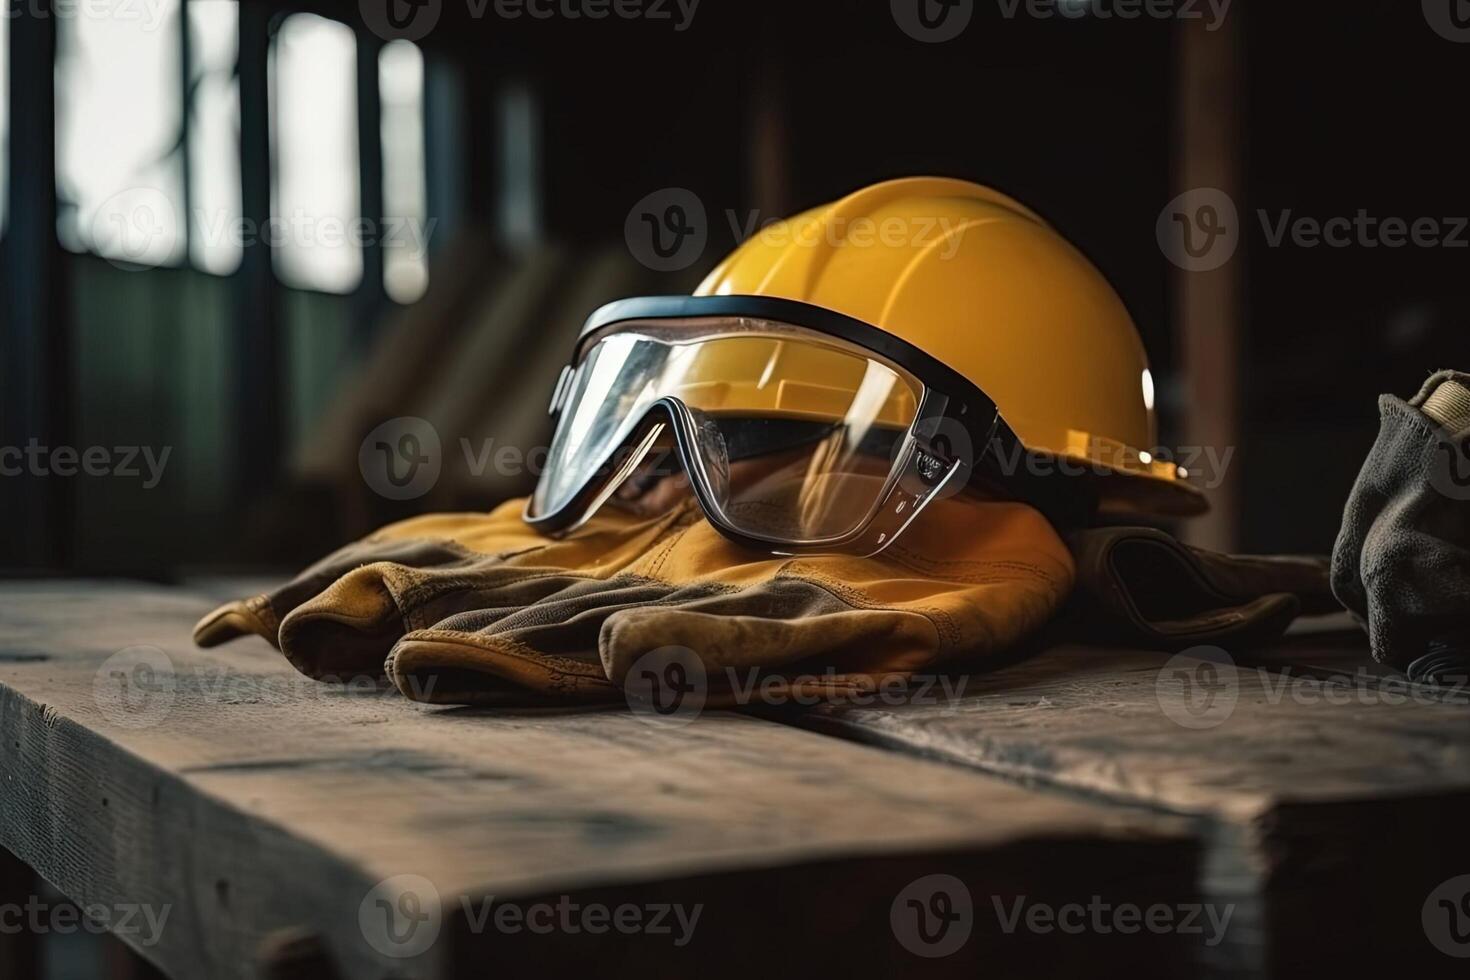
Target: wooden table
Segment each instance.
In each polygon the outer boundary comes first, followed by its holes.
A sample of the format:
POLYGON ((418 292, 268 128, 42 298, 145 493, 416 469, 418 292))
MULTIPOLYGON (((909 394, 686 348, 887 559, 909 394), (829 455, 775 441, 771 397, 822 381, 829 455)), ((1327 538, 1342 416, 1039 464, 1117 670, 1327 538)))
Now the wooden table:
POLYGON ((1172 657, 1166 654, 1067 646, 992 674, 971 678, 962 697, 939 705, 823 706, 784 719, 810 729, 1017 780, 1202 819, 1208 845, 1202 891, 1216 901, 1239 901, 1247 912, 1233 936, 1234 965, 1252 975, 1291 977, 1349 971, 1349 975, 1466 976, 1470 960, 1445 955, 1429 936, 1470 958, 1470 852, 1462 846, 1470 818, 1470 688, 1417 686, 1368 659, 1365 641, 1345 617, 1304 627, 1272 649, 1233 652, 1206 648, 1172 657), (1436 891, 1445 881, 1464 875, 1450 898, 1436 891), (1450 931, 1449 899, 1460 940, 1450 931))
POLYGON ((1007 780, 734 713, 707 713, 689 724, 656 724, 624 711, 495 711, 424 707, 379 691, 330 688, 302 679, 262 641, 200 652, 189 643, 189 626, 214 600, 187 590, 127 584, 61 582, 6 585, 0 595, 0 843, 80 905, 166 916, 160 929, 123 938, 174 978, 288 976, 294 962, 348 977, 539 975, 743 976, 830 973, 996 977, 1045 975, 1194 976, 1214 952, 1199 935, 1007 929, 999 908, 1197 904, 1202 840, 1194 820, 1021 787, 1007 780), (963 935, 954 953, 938 959, 917 931, 919 911, 934 912, 928 937, 963 935))
MULTIPOLYGON (((0 843, 80 905, 168 910, 163 929, 122 937, 172 976, 408 977, 640 973, 652 977, 824 974, 944 976, 1297 976, 1372 970, 1415 978, 1465 975, 1445 901, 1470 866, 1461 843, 1470 813, 1470 694, 1413 686, 1366 661, 1360 636, 1322 625, 1272 649, 1181 656, 1069 646, 964 682, 956 698, 920 703, 705 713, 689 724, 657 724, 620 710, 494 711, 418 706, 387 692, 326 687, 299 677, 262 641, 200 652, 187 639, 191 622, 237 585, 184 589, 114 583, 56 582, 6 585, 0 599, 0 843), (1109 928, 1107 915, 1075 933, 1010 915, 1092 907, 1229 911, 1222 932, 1109 928)), ((0 910, 26 893, 0 871, 0 910)))

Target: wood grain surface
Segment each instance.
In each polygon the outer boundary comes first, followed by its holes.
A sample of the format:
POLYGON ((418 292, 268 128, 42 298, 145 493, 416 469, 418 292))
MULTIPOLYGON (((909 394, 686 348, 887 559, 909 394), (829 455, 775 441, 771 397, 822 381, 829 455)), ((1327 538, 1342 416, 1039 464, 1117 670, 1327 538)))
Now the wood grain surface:
POLYGON ((959 698, 895 705, 829 705, 781 717, 815 730, 1020 780, 1207 819, 1217 830, 1206 864, 1205 892, 1219 896, 1255 893, 1261 897, 1260 960, 1252 968, 1277 977, 1340 969, 1415 969, 1419 975, 1455 975, 1465 962, 1445 955, 1429 941, 1423 920, 1425 900, 1445 880, 1470 872, 1470 861, 1456 843, 1470 819, 1470 709, 1454 691, 1409 684, 1400 676, 1371 664, 1361 635, 1329 628, 1306 631, 1268 650, 1232 652, 1204 647, 1180 656, 1076 646, 1060 648, 988 675, 970 677, 959 698))
POLYGON ((635 969, 651 977, 873 968, 893 975, 1022 976, 1037 970, 1125 975, 1193 975, 1199 941, 1176 935, 1045 935, 1001 928, 992 902, 1190 901, 1197 881, 1198 838, 1188 820, 1026 789, 983 775, 735 714, 707 713, 687 725, 651 723, 626 711, 496 711, 425 708, 391 693, 323 686, 300 677, 266 644, 253 640, 206 652, 191 647, 188 628, 213 600, 162 587, 70 582, 7 585, 0 594, 0 842, 80 904, 134 903, 170 910, 160 941, 140 951, 175 977, 262 976, 261 949, 300 949, 303 935, 348 977, 465 975, 635 969), (476 926, 479 901, 555 902, 704 905, 695 940, 682 948, 651 934, 512 934, 476 926), (918 878, 941 873, 959 877, 973 901, 973 935, 961 952, 941 960, 917 957, 900 941, 890 918, 901 892, 918 878), (382 881, 415 875, 414 901, 437 898, 439 940, 409 958, 384 953, 376 901, 404 898, 382 881))

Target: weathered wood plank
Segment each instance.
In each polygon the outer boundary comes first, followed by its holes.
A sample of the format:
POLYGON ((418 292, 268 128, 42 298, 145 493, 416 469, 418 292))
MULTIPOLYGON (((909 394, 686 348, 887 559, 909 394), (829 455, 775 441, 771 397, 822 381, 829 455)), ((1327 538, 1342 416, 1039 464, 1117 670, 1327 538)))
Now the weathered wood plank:
POLYGON ((1226 660, 1077 647, 1060 648, 988 675, 970 678, 961 697, 928 704, 824 706, 785 718, 816 730, 1020 779, 1207 818, 1219 828, 1206 891, 1232 894, 1247 884, 1263 894, 1263 970, 1282 976, 1372 965, 1439 976, 1464 967, 1433 946, 1420 919, 1426 899, 1439 884, 1470 869, 1452 857, 1470 817, 1470 709, 1435 692, 1394 683, 1386 671, 1355 671, 1366 662, 1365 646, 1328 647, 1319 636, 1294 653, 1290 645, 1226 660), (1330 922, 1330 941, 1319 931, 1330 922))
POLYGON ((990 901, 1184 903, 1194 894, 1196 844, 1183 820, 1032 792, 992 778, 731 714, 709 713, 684 726, 654 725, 623 711, 501 712, 423 708, 394 695, 326 687, 302 679, 262 642, 200 652, 190 647, 188 627, 210 601, 155 587, 49 583, 6 586, 0 597, 0 840, 80 904, 142 904, 169 914, 155 945, 125 937, 174 976, 254 977, 262 943, 278 952, 270 968, 288 972, 283 951, 317 943, 348 977, 447 975, 638 969, 648 976, 877 968, 895 974, 1010 976, 1088 970, 1107 976, 1192 974, 1198 937, 1004 932, 990 901), (675 948, 665 935, 476 930, 476 915, 489 895, 499 902, 702 903, 693 943, 675 948), (895 939, 889 913, 907 883, 936 872, 959 876, 974 900, 973 935, 960 951, 940 961, 917 958, 895 939), (425 878, 442 902, 442 938, 411 958, 385 956, 376 900, 412 912, 375 887, 398 874, 425 878))

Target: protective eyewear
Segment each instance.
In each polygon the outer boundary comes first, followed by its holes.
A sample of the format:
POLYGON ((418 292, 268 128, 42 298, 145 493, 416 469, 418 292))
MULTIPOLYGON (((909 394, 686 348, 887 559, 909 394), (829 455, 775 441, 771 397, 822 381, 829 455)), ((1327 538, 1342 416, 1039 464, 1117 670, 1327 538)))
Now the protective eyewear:
POLYGON ((552 397, 551 412, 559 417, 544 470, 524 512, 527 523, 547 534, 564 533, 582 524, 615 495, 631 495, 681 470, 706 518, 723 534, 742 545, 780 555, 823 553, 873 555, 890 546, 932 501, 964 489, 974 475, 977 453, 1006 431, 993 402, 968 381, 913 346, 877 328, 818 306, 765 297, 647 297, 611 303, 591 316, 552 397))

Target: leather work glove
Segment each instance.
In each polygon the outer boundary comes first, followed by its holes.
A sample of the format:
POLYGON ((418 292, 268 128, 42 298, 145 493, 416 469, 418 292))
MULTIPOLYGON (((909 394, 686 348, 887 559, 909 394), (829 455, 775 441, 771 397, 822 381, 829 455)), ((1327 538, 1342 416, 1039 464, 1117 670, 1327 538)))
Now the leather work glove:
POLYGON ((1079 531, 1068 539, 1077 565, 1078 585, 1062 629, 1086 642, 1106 641, 1155 649, 1178 650, 1201 644, 1255 644, 1278 638, 1297 616, 1330 613, 1338 608, 1329 588, 1327 559, 1313 556, 1240 556, 1215 553, 1185 545, 1163 531, 1142 527, 1110 527, 1079 531))
MULTIPOLYGON (((482 606, 511 612, 569 585, 577 577, 568 570, 575 568, 594 574, 603 555, 621 549, 621 554, 653 539, 665 523, 609 505, 573 534, 554 540, 532 531, 521 519, 522 500, 511 500, 489 513, 425 515, 392 524, 325 557, 276 591, 225 604, 203 618, 195 627, 194 640, 201 647, 212 647, 246 635, 261 635, 284 653, 301 672, 319 679, 383 676, 383 661, 394 644, 408 629, 430 625, 462 607, 440 608, 425 583, 472 585, 482 606), (293 618, 291 614, 309 603, 311 615, 293 618)), ((605 684, 599 666, 594 675, 605 684)))
POLYGON ((1407 402, 1391 395, 1380 396, 1381 430, 1350 494, 1333 557, 1332 586, 1340 601, 1367 626, 1375 660, 1406 671, 1411 678, 1425 680, 1470 674, 1470 375, 1445 370, 1431 376, 1416 396, 1407 402))
MULTIPOLYGON (((867 691, 886 681, 1004 651, 1036 631, 1055 613, 1072 585, 1073 565, 1064 545, 1042 515, 1023 505, 959 497, 934 502, 891 548, 875 558, 831 556, 777 558, 743 549, 716 532, 689 498, 667 510, 655 537, 629 535, 619 554, 604 554, 599 570, 522 608, 505 612, 470 581, 447 582, 435 609, 460 608, 431 626, 417 625, 396 644, 386 667, 404 695, 441 704, 503 701, 515 687, 545 695, 593 692, 586 668, 593 664, 609 698, 620 698, 631 668, 646 654, 671 647, 683 647, 702 664, 715 703, 755 674, 793 691, 867 691)), ((291 619, 335 613, 319 603, 296 610, 291 619)))

